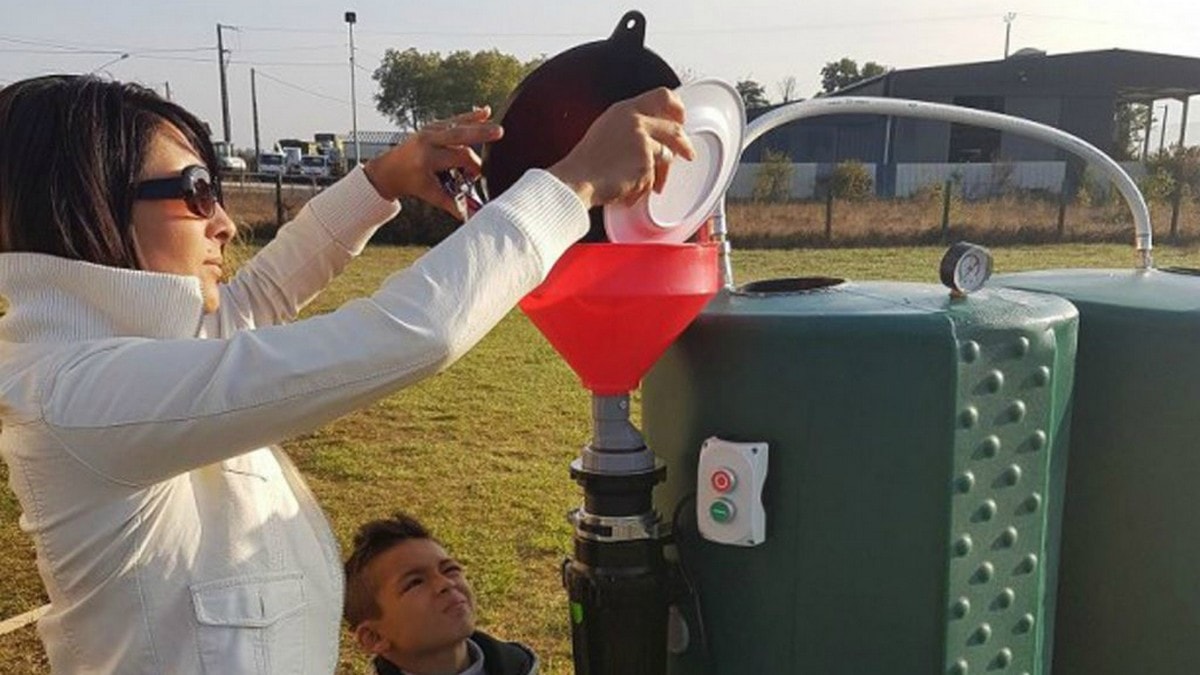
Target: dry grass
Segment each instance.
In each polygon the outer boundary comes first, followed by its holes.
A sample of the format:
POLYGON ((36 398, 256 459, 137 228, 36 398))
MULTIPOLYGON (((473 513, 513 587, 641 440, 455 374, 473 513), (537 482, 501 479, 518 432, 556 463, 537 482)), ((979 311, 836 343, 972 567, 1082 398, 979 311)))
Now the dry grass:
MULTIPOLYGON (((735 246, 740 248, 855 247, 940 244, 943 240, 942 223, 942 199, 937 189, 912 199, 871 199, 859 202, 837 201, 833 206, 831 237, 826 236, 826 206, 824 202, 760 203, 742 202, 729 204, 728 223, 735 246)), ((1066 242, 1132 242, 1133 222, 1128 208, 1119 199, 1104 206, 1068 205, 1061 238, 1058 229, 1059 205, 1052 199, 1032 197, 1006 197, 968 202, 956 197, 951 200, 947 241, 965 240, 994 245, 1031 244, 1066 242)), ((273 186, 250 187, 233 184, 226 187, 227 206, 244 232, 272 229, 276 222, 276 199, 273 186)), ((1186 199, 1181 206, 1177 243, 1186 244, 1200 241, 1200 203, 1186 199)), ((282 199, 285 222, 316 192, 311 186, 285 185, 282 199)), ((1157 240, 1165 241, 1169 232, 1171 206, 1157 201, 1150 205, 1157 240)))
MULTIPOLYGON (((275 185, 271 184, 251 184, 226 183, 224 187, 224 196, 226 208, 240 228, 252 230, 258 228, 275 224, 277 214, 275 185)), ((284 184, 282 188, 279 201, 282 207, 283 223, 291 219, 308 200, 320 190, 310 185, 296 184, 284 184)))
MULTIPOLYGON (((729 230, 736 246, 747 248, 773 248, 803 246, 889 246, 907 244, 935 244, 943 241, 942 224, 943 202, 937 193, 927 199, 843 201, 833 203, 831 237, 826 237, 826 205, 822 202, 798 202, 781 204, 735 203, 728 207, 729 230)), ((1065 214, 1063 236, 1058 235, 1058 203, 1045 199, 1010 197, 969 202, 952 199, 949 218, 948 242, 963 239, 992 245, 1066 242, 1132 242, 1133 219, 1123 202, 1102 206, 1069 205, 1065 214)), ((1200 207, 1193 200, 1182 203, 1179 225, 1180 244, 1200 239, 1200 207)), ((1150 209, 1156 237, 1164 240, 1169 231, 1171 205, 1155 202, 1150 209)))

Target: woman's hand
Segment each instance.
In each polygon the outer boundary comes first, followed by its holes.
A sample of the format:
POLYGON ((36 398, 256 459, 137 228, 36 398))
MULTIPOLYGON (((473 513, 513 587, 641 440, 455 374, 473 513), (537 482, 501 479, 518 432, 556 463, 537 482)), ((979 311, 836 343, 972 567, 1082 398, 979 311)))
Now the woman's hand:
POLYGON ((384 154, 369 161, 364 167, 367 177, 382 197, 391 200, 403 197, 415 197, 444 210, 458 218, 460 213, 453 197, 445 192, 436 174, 455 167, 472 180, 480 174, 481 160, 470 146, 495 141, 502 137, 503 131, 499 125, 488 120, 492 111, 486 106, 444 121, 430 123, 384 154))
POLYGON ((585 205, 591 207, 619 200, 632 204, 651 190, 660 192, 666 179, 672 156, 677 155, 689 160, 694 159, 694 150, 683 130, 684 106, 675 93, 665 88, 659 88, 613 105, 600 115, 569 154, 548 170, 576 192, 585 205))

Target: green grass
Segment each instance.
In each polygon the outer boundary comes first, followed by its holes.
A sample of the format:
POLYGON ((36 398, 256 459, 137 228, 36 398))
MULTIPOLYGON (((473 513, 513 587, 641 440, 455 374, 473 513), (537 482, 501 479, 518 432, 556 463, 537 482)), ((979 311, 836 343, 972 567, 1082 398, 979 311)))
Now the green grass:
MULTIPOLYGON (((425 520, 465 564, 479 595, 483 627, 507 638, 524 640, 539 652, 548 675, 571 673, 565 597, 559 583, 559 564, 569 550, 571 534, 563 515, 579 501, 578 489, 568 478, 567 467, 589 435, 589 395, 522 314, 513 312, 472 352, 444 373, 285 445, 309 480, 344 546, 359 523, 402 508, 425 520)), ((887 279, 935 282, 941 247, 743 251, 734 254, 738 282, 774 277, 827 275, 855 279, 887 279)), ((32 546, 17 526, 18 507, 11 492, 0 487, 0 615, 0 620, 35 607, 46 601, 34 568, 32 546)), ((1101 244, 995 248, 998 272, 1055 267, 1130 267, 1134 257, 1129 245, 1101 244)), ((328 311, 347 299, 368 293, 388 274, 410 263, 422 251, 409 248, 373 247, 309 309, 309 313, 328 311)), ((0 638, 0 673, 42 673, 49 672, 32 627, 0 638)), ((1200 251, 1164 248, 1157 252, 1157 264, 1200 266, 1200 251)), ((344 639, 339 673, 365 673, 365 659, 344 639)), ((7 469, 0 466, 0 478, 7 480, 7 469)))

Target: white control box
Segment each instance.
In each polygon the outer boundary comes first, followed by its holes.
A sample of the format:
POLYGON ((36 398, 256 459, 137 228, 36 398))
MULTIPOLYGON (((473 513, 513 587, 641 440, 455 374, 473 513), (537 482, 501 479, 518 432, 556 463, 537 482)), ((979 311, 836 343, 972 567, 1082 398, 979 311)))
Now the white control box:
POLYGON ((700 455, 697 478, 697 521, 700 534, 709 541, 738 546, 756 546, 765 542, 766 516, 762 501, 762 492, 768 468, 768 444, 764 442, 736 443, 712 437, 703 442, 700 455))

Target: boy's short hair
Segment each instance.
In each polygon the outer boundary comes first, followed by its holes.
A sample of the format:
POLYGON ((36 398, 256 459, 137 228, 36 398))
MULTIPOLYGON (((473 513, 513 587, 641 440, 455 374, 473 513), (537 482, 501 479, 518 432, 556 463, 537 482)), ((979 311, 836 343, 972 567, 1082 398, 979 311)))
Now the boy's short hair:
POLYGON ((352 552, 344 566, 345 580, 344 618, 352 629, 364 621, 378 617, 380 611, 375 599, 377 589, 365 571, 370 562, 396 545, 411 539, 427 539, 435 541, 428 529, 416 519, 403 512, 396 512, 389 518, 374 520, 363 524, 355 535, 352 552))

